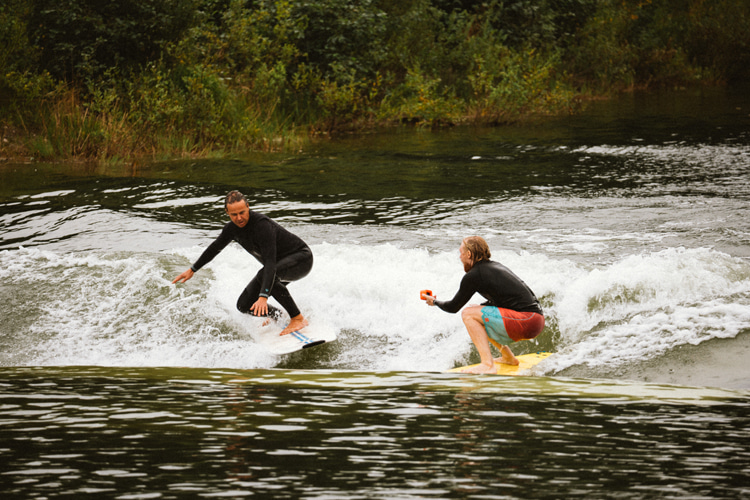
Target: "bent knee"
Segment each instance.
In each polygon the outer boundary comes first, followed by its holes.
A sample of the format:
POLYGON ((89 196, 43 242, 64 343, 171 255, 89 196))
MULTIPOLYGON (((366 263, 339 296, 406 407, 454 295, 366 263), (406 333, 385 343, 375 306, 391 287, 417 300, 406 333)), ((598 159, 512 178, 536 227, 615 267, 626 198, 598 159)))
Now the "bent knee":
POLYGON ((465 308, 461 312, 461 317, 464 322, 473 320, 477 320, 481 321, 482 315, 482 306, 470 306, 465 308))
POLYGON ((241 298, 237 301, 236 306, 237 310, 242 313, 248 313, 250 309, 251 304, 249 304, 241 298))

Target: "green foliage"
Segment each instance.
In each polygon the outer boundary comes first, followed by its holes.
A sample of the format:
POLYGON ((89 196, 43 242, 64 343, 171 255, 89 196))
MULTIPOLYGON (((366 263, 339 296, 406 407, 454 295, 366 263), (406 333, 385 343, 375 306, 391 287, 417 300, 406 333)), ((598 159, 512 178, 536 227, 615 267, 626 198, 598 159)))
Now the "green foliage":
POLYGON ((296 2, 292 14, 299 24, 304 20, 304 29, 298 48, 305 56, 307 62, 332 78, 340 75, 345 81, 353 74, 355 78, 372 77, 377 73, 380 62, 385 58, 385 52, 381 42, 386 28, 387 15, 376 6, 374 0, 309 0, 304 2, 296 2))
POLYGON ((32 41, 41 51, 39 63, 42 69, 48 71, 57 78, 74 79, 96 78, 111 68, 128 69, 142 65, 160 56, 160 51, 165 44, 178 40, 193 21, 195 6, 192 0, 35 0, 29 19, 29 35, 32 41))
POLYGON ((170 69, 162 64, 155 63, 128 87, 130 122, 134 123, 144 134, 143 141, 158 140, 165 135, 184 135, 191 138, 191 146, 188 151, 219 146, 250 145, 257 139, 258 131, 253 124, 253 116, 248 109, 241 93, 229 85, 227 80, 214 68, 200 65, 182 66, 170 69))
POLYGON ((384 123, 411 123, 430 126, 468 122, 485 123, 511 122, 528 116, 572 112, 582 97, 633 88, 744 80, 750 67, 750 2, 730 0, 482 0, 158 0, 5 0, 0 9, 0 103, 3 131, 9 127, 28 137, 26 149, 36 156, 109 158, 145 154, 205 155, 207 151, 281 148, 301 133, 323 133, 384 123))
POLYGON ((628 41, 630 23, 632 15, 628 9, 607 9, 606 1, 599 10, 580 31, 578 35, 579 39, 576 50, 571 53, 572 71, 580 82, 595 88, 611 88, 615 86, 626 87, 632 86, 635 78, 634 71, 635 56, 632 45, 628 41))
POLYGON ((35 57, 33 48, 30 44, 27 36, 28 28, 26 20, 30 10, 28 3, 22 0, 6 0, 0 7, 0 47, 4 47, 0 54, 0 68, 4 69, 3 74, 23 66, 23 62, 35 57))
POLYGON ((476 114, 489 121, 499 122, 517 119, 526 115, 539 114, 553 114, 572 109, 576 94, 557 74, 561 66, 559 54, 544 55, 531 47, 523 51, 498 50, 498 57, 484 59, 479 55, 475 60, 476 66, 469 78, 473 86, 476 97, 475 104, 476 114))
POLYGON ((393 91, 387 93, 380 111, 380 117, 387 119, 397 119, 402 122, 409 123, 417 123, 434 126, 458 121, 460 105, 457 99, 442 88, 442 82, 438 79, 425 74, 420 68, 416 67, 408 71, 402 84, 394 87, 393 91))
POLYGON ((2 80, 2 92, 9 97, 3 100, 2 107, 10 114, 22 113, 22 118, 33 121, 35 117, 33 113, 24 113, 25 109, 34 108, 41 105, 47 101, 54 100, 64 94, 66 85, 53 79, 49 73, 45 72, 37 74, 27 71, 23 72, 11 71, 4 74, 2 80))
POLYGON ((29 42, 27 21, 31 8, 27 1, 21 0, 8 0, 0 6, 0 74, 0 112, 8 116, 20 117, 22 121, 34 121, 34 115, 22 116, 28 102, 39 102, 44 99, 56 95, 61 87, 49 73, 42 71, 33 71, 33 65, 37 58, 37 51, 29 42))
POLYGON ((482 3, 476 10, 477 14, 501 36, 507 46, 516 49, 532 48, 537 49, 553 46, 564 47, 572 43, 575 33, 583 27, 596 10, 596 0, 492 0, 482 3))
POLYGON ((712 2, 696 2, 687 9, 684 18, 684 25, 689 27, 685 34, 684 41, 685 51, 698 67, 711 69, 718 78, 734 82, 744 82, 750 75, 750 1, 717 0, 712 2))
POLYGON ((641 86, 685 85, 705 78, 721 81, 739 81, 746 76, 750 67, 750 1, 718 0, 707 2, 700 0, 641 1, 601 0, 596 13, 579 32, 576 44, 567 50, 572 62, 572 72, 578 80, 596 88, 607 89, 641 86))
POLYGON ((292 3, 288 0, 281 0, 273 2, 260 2, 254 9, 248 9, 243 1, 233 0, 222 18, 224 28, 220 48, 224 55, 223 63, 234 72, 253 78, 258 71, 264 72, 279 64, 286 68, 294 64, 300 55, 300 51, 297 45, 303 34, 305 27, 304 20, 292 16, 292 3))

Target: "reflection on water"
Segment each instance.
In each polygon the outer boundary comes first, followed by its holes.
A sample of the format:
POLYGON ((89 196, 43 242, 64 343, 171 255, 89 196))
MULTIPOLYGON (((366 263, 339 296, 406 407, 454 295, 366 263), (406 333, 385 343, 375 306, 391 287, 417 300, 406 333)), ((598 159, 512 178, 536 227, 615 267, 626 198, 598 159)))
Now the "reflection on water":
POLYGON ((510 379, 438 374, 329 372, 154 369, 61 368, 57 369, 3 369, 3 403, 0 409, 4 470, 0 476, 4 493, 15 498, 73 496, 89 493, 126 498, 175 498, 183 495, 240 497, 252 495, 291 498, 401 498, 426 496, 430 498, 558 498, 572 492, 585 497, 738 497, 745 493, 747 467, 750 462, 748 396, 728 391, 543 379, 510 379))

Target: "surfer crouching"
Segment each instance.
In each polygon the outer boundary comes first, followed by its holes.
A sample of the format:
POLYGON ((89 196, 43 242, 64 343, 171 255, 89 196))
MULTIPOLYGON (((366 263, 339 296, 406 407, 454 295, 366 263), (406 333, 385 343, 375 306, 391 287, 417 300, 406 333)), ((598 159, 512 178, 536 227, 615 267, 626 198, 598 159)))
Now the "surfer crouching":
POLYGON ((238 191, 230 191, 225 198, 225 210, 231 221, 225 225, 219 236, 209 246, 192 266, 174 279, 172 283, 185 282, 191 278, 193 274, 219 254, 230 242, 236 241, 249 253, 255 257, 263 266, 238 298, 237 307, 239 311, 257 316, 276 316, 280 311, 267 303, 269 296, 274 297, 288 313, 291 319, 290 323, 279 335, 284 335, 300 329, 309 324, 301 313, 285 285, 305 277, 311 270, 313 263, 313 255, 307 244, 300 238, 293 234, 265 215, 249 210, 249 205, 244 195, 238 191))
POLYGON ((494 361, 517 366, 519 362, 510 349, 509 344, 516 341, 533 339, 539 335, 544 327, 545 322, 542 309, 533 291, 518 277, 504 265, 490 260, 491 254, 487 243, 483 238, 476 236, 464 238, 459 249, 460 258, 465 271, 458 291, 451 301, 438 301, 434 295, 422 293, 421 297, 430 306, 436 306, 447 312, 456 313, 468 302, 476 292, 488 300, 484 304, 467 306, 462 312, 462 319, 471 338, 481 358, 481 363, 477 366, 463 371, 470 373, 495 373, 494 361), (500 350, 501 357, 493 360, 490 342, 500 350))

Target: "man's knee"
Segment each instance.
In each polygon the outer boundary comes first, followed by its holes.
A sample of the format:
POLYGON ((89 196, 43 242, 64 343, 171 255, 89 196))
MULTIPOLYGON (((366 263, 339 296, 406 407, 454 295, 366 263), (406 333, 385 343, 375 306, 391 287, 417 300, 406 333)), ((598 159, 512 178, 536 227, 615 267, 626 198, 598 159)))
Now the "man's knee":
POLYGON ((461 316, 464 323, 471 321, 482 321, 481 306, 470 306, 465 308, 461 312, 461 316))
POLYGON ((255 301, 257 301, 258 297, 257 295, 243 292, 238 299, 236 305, 237 310, 242 313, 249 313, 250 309, 255 301))
POLYGON ((243 299, 244 298, 240 297, 237 302, 236 305, 237 310, 242 313, 246 313, 249 311, 249 307, 243 299))

